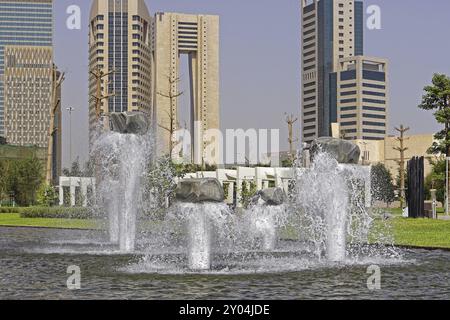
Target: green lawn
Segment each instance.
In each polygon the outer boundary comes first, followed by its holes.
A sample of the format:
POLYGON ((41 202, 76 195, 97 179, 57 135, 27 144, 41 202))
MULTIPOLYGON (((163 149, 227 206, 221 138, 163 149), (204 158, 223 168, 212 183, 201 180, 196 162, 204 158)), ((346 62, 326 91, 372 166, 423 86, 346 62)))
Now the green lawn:
MULTIPOLYGON (((450 221, 423 219, 408 219, 397 217, 391 220, 392 228, 395 238, 395 243, 398 245, 439 248, 450 248, 450 221)), ((72 229, 98 229, 101 224, 95 220, 69 219, 33 218, 21 218, 19 213, 5 213, 0 215, 0 226, 31 227, 61 228, 72 229)), ((289 229, 283 232, 288 239, 289 229)))
POLYGON ((97 229, 99 225, 98 221, 93 220, 71 219, 61 219, 39 218, 21 218, 19 213, 4 213, 0 215, 0 226, 28 227, 37 227, 54 228, 77 229, 97 229))
POLYGON ((396 244, 399 245, 424 247, 443 248, 450 248, 450 221, 423 219, 414 219, 396 218, 392 220, 393 230, 396 244))

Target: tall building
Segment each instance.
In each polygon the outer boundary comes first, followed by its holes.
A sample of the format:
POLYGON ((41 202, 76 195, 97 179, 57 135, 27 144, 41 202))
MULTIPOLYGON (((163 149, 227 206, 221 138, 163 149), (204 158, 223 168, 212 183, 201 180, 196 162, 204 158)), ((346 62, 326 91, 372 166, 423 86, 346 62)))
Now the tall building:
POLYGON ((89 107, 89 118, 91 138, 97 120, 96 111, 96 97, 101 99, 100 106, 105 115, 111 112, 141 111, 148 113, 150 118, 152 113, 151 88, 151 66, 152 60, 150 48, 151 34, 151 18, 144 0, 94 0, 91 9, 89 35, 89 92, 91 97, 89 107), (100 80, 100 97, 97 90, 98 86, 97 78, 92 73, 101 72, 110 75, 100 80), (113 94, 110 98, 105 98, 108 94, 113 94))
POLYGON ((302 115, 302 134, 303 142, 309 143, 321 136, 331 136, 331 124, 337 121, 336 94, 335 88, 336 84, 335 73, 337 69, 339 59, 360 55, 363 55, 363 2, 354 0, 302 0, 301 13, 302 35, 302 115))
POLYGON ((385 59, 373 58, 362 56, 340 59, 336 75, 337 108, 337 121, 340 125, 340 129, 346 139, 351 140, 384 140, 387 136, 388 119, 387 106, 389 105, 388 96, 388 64, 385 59))
POLYGON ((173 138, 167 128, 179 129, 179 109, 178 100, 175 96, 179 93, 178 82, 180 75, 180 55, 187 55, 189 63, 190 96, 191 100, 190 109, 191 156, 194 163, 201 164, 205 163, 214 164, 219 163, 219 142, 212 139, 209 142, 205 132, 210 129, 220 129, 219 84, 219 17, 208 15, 193 15, 173 13, 157 13, 154 20, 154 38, 153 42, 154 68, 154 86, 153 95, 155 110, 155 119, 157 123, 160 146, 164 153, 168 153, 173 138))
MULTIPOLYGON (((48 148, 48 136, 52 106, 53 80, 54 75, 52 38, 53 34, 53 0, 23 0, 19 1, 7 0, 0 0, 0 136, 4 137, 7 143, 16 146, 33 146, 44 149, 48 148)), ((53 163, 52 174, 55 182, 61 172, 61 103, 55 112, 55 129, 53 144, 53 163)), ((60 89, 56 93, 58 99, 62 99, 60 89)))
MULTIPOLYGON (((53 23, 53 0, 0 0, 0 136, 5 137, 5 90, 4 86, 5 76, 5 50, 9 47, 15 46, 14 53, 17 53, 22 48, 28 52, 24 55, 30 55, 29 47, 46 47, 51 49, 52 45, 53 23)), ((26 112, 25 108, 22 112, 26 112)))

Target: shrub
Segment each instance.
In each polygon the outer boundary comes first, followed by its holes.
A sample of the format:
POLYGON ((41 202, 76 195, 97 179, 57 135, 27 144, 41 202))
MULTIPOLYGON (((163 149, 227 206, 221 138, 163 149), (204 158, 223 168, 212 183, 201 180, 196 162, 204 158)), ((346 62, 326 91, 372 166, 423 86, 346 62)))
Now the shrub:
POLYGON ((22 218, 50 218, 73 219, 89 219, 93 218, 92 211, 88 208, 84 208, 76 207, 72 208, 62 207, 31 207, 22 209, 20 213, 22 218))
POLYGON ((37 196, 37 202, 39 206, 48 207, 50 207, 56 204, 58 197, 58 195, 55 190, 56 189, 51 186, 46 184, 42 184, 38 191, 37 196))
POLYGON ((17 207, 0 207, 0 214, 3 213, 19 213, 21 212, 21 208, 17 207))

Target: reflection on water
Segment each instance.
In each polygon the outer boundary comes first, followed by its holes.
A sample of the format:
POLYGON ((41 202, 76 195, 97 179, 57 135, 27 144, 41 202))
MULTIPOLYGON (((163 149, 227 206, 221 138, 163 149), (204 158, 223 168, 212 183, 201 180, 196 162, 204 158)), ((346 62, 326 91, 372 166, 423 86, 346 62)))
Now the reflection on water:
POLYGON ((17 228, 0 228, 0 299, 191 299, 424 299, 450 299, 450 252, 439 251, 411 250, 405 251, 401 260, 369 261, 349 262, 344 265, 330 265, 317 263, 306 253, 292 252, 288 243, 279 252, 272 254, 258 252, 242 254, 216 256, 212 271, 196 274, 187 272, 183 266, 186 258, 181 251, 166 256, 138 255, 122 255, 109 245, 105 234, 92 231, 75 231, 17 228), (369 291, 367 287, 367 267, 375 263, 379 264, 382 272, 382 291, 369 291), (82 290, 70 292, 66 287, 67 276, 66 271, 69 265, 80 265, 82 290), (220 263, 226 260, 227 265, 220 263))

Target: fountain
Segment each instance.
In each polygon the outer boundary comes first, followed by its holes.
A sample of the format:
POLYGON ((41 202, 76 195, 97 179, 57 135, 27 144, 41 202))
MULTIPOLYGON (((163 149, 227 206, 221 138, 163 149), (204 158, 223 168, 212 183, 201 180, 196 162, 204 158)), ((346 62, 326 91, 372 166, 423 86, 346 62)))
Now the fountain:
POLYGON ((178 185, 176 191, 176 196, 177 200, 184 203, 177 208, 179 212, 186 222, 186 226, 188 249, 188 265, 190 270, 209 270, 211 267, 211 262, 212 232, 213 224, 218 222, 224 205, 219 203, 224 201, 224 193, 223 188, 217 179, 190 179, 181 181, 178 185))
POLYGON ((297 170, 296 187, 296 198, 294 202, 294 208, 298 208, 303 222, 303 231, 307 238, 314 243, 316 255, 320 257, 324 251, 329 262, 343 262, 346 258, 348 240, 360 244, 368 242, 368 235, 372 220, 367 210, 370 205, 370 167, 363 167, 355 165, 359 162, 360 151, 357 146, 344 140, 329 138, 322 138, 315 141, 311 147, 312 168, 304 168, 297 170))
POLYGON ((99 170, 99 188, 103 197, 103 202, 108 213, 109 230, 110 242, 118 244, 121 252, 133 252, 135 248, 136 226, 136 221, 138 206, 142 192, 141 180, 151 154, 151 138, 149 134, 149 127, 146 114, 138 112, 129 112, 125 113, 111 113, 109 117, 112 131, 101 133, 94 145, 93 154, 100 163, 99 170))
POLYGON ((284 224, 284 220, 286 216, 286 208, 284 204, 286 200, 286 196, 284 190, 280 188, 269 188, 261 191, 252 199, 252 205, 246 212, 244 216, 247 220, 247 224, 249 227, 247 231, 254 237, 260 239, 263 250, 270 252, 275 250, 278 239, 278 228, 284 224))

